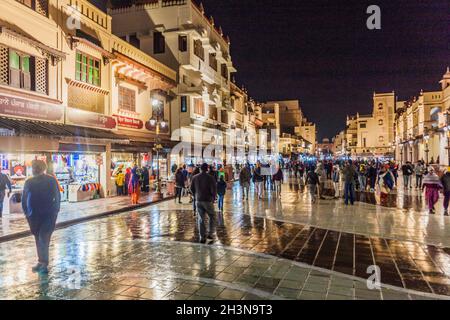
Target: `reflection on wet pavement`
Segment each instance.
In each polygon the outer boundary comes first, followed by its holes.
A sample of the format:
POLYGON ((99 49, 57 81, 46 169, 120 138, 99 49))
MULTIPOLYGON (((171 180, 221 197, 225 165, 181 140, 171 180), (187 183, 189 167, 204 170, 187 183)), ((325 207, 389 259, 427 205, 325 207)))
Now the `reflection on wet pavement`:
POLYGON ((379 290, 368 290, 365 280, 322 271, 310 266, 266 255, 214 245, 208 246, 167 240, 175 230, 172 225, 164 229, 169 232, 165 236, 155 231, 157 225, 163 226, 186 212, 182 211, 175 214, 163 213, 157 215, 137 212, 86 223, 57 231, 52 249, 52 269, 49 276, 39 277, 29 271, 34 258, 33 241, 28 238, 0 244, 0 299, 79 299, 102 300, 116 299, 120 300, 151 299, 229 299, 233 300, 290 299, 325 299, 340 300, 363 299, 428 299, 433 297, 384 287, 379 290), (160 235, 164 239, 145 241, 141 239, 160 235))
POLYGON ((432 217, 416 211, 387 208, 359 202, 353 207, 345 207, 341 200, 324 200, 312 206, 307 193, 291 182, 283 186, 282 196, 279 200, 268 191, 261 202, 252 198, 247 202, 241 200, 240 191, 228 192, 216 242, 210 246, 199 245, 196 221, 189 204, 179 205, 171 201, 140 210, 80 224, 56 232, 52 246, 52 271, 47 279, 39 279, 29 270, 35 260, 34 241, 29 237, 0 244, 0 298, 99 299, 273 299, 282 298, 305 299, 405 299, 436 298, 440 295, 450 296, 450 253, 448 219, 441 216, 432 217), (368 276, 367 267, 376 264, 381 268, 382 290, 368 290, 365 280, 368 276), (70 289, 72 282, 76 288, 70 289))

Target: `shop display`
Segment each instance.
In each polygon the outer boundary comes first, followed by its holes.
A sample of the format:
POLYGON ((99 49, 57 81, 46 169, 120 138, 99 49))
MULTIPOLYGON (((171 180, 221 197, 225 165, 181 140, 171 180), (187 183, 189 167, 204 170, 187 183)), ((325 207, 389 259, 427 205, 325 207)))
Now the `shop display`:
POLYGON ((94 199, 100 197, 101 189, 99 175, 99 166, 98 161, 99 155, 95 154, 83 154, 79 153, 59 154, 54 154, 49 157, 42 154, 28 154, 0 154, 1 171, 10 177, 12 184, 12 194, 9 205, 10 213, 21 213, 22 211, 20 203, 25 181, 32 176, 32 172, 31 165, 33 160, 42 160, 46 162, 48 166, 48 173, 54 176, 58 181, 61 191, 61 201, 82 201, 94 199), (72 188, 81 192, 84 196, 76 196, 70 197, 70 191, 72 188))

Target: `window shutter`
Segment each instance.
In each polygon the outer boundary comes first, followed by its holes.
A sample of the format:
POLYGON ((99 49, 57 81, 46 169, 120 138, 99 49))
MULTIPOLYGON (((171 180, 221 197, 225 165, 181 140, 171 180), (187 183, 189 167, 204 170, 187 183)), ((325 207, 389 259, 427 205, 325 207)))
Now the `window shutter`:
POLYGON ((0 45, 0 84, 7 85, 9 85, 9 50, 6 46, 0 45))
POLYGON ((11 68, 10 68, 9 72, 10 86, 11 86, 15 87, 20 88, 21 84, 20 77, 20 70, 15 69, 11 68))
POLYGON ((23 78, 23 89, 30 90, 31 90, 31 74, 28 72, 22 72, 23 78))
POLYGON ((36 8, 35 10, 39 13, 45 16, 48 16, 48 0, 35 0, 36 2, 35 6, 36 8))
POLYGON ((24 65, 23 67, 22 65, 22 84, 23 89, 30 90, 31 90, 32 86, 31 79, 32 79, 31 74, 33 72, 35 63, 33 62, 35 61, 34 57, 26 57, 21 59, 23 59, 23 62, 25 58, 26 59, 28 60, 27 70, 24 65))

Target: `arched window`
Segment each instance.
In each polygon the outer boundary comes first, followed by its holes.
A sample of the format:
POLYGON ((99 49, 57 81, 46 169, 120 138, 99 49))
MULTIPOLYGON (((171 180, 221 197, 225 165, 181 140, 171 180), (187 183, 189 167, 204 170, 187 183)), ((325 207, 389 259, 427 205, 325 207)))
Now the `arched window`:
POLYGON ((378 104, 378 109, 379 111, 383 111, 383 109, 384 107, 382 103, 378 104))
POLYGON ((384 142, 384 136, 379 136, 379 142, 384 142))
POLYGON ((384 123, 382 119, 381 118, 378 122, 379 126, 382 126, 384 123))

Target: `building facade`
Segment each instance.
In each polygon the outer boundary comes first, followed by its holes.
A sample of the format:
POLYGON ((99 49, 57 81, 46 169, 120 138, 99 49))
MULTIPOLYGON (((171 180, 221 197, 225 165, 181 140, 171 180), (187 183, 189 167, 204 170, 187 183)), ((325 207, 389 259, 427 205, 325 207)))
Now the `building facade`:
POLYGON ((138 49, 112 34, 111 17, 84 0, 58 0, 27 1, 5 0, 0 2, 0 158, 2 171, 10 175, 14 183, 14 192, 21 193, 25 179, 31 174, 31 161, 35 159, 45 160, 63 188, 63 200, 77 202, 115 194, 113 171, 120 163, 130 165, 134 163, 152 167, 154 159, 154 149, 158 141, 170 143, 169 129, 171 125, 169 110, 172 100, 169 93, 176 83, 176 72, 138 49), (165 129, 160 130, 148 124, 156 109, 163 115, 165 129))
POLYGON ((408 101, 399 102, 395 123, 396 129, 396 138, 395 143, 396 155, 396 159, 403 163, 409 161, 414 163, 420 160, 430 164, 439 164, 447 166, 449 163, 449 122, 448 111, 450 106, 449 101, 450 71, 448 69, 440 82, 441 86, 441 91, 425 92, 421 91, 418 96, 408 101))
MULTIPOLYGON (((231 74, 236 72, 230 54, 230 41, 223 33, 222 29, 214 24, 214 19, 206 16, 203 7, 190 0, 171 1, 167 0, 135 1, 133 5, 123 6, 120 2, 116 5, 112 5, 108 12, 112 17, 112 27, 114 34, 140 49, 159 61, 177 71, 177 86, 174 90, 175 100, 174 106, 171 110, 173 140, 183 139, 187 136, 197 144, 204 146, 209 145, 212 138, 219 144, 225 145, 230 144, 233 138, 227 130, 236 126, 235 116, 231 99, 231 74), (205 139, 195 139, 201 135, 205 139)), ((202 154, 194 151, 188 159, 178 159, 182 162, 197 163, 204 158, 202 154)), ((204 160, 211 162, 223 162, 225 154, 213 154, 214 158, 204 160)))
POLYGON ((350 157, 364 158, 383 157, 393 157, 393 143, 395 135, 394 127, 396 104, 395 92, 391 93, 374 93, 373 98, 373 109, 372 114, 364 115, 359 114, 347 117, 345 133, 345 141, 339 141, 341 145, 341 154, 350 157))

